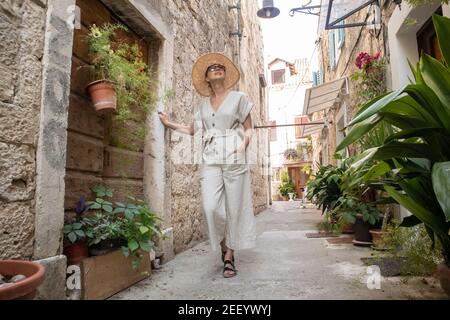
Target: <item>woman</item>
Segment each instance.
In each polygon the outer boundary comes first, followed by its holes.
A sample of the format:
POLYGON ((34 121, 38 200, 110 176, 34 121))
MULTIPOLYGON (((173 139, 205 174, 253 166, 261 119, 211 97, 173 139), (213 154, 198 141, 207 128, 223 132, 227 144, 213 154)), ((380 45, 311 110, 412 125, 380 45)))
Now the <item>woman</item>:
POLYGON ((256 238, 250 179, 250 173, 246 159, 246 149, 250 142, 252 131, 252 120, 250 114, 253 105, 244 93, 230 89, 239 81, 240 72, 230 59, 220 53, 209 53, 200 57, 195 63, 192 70, 192 78, 195 89, 203 97, 199 106, 199 110, 195 113, 193 122, 189 125, 183 125, 170 121, 167 114, 163 112, 159 113, 162 123, 167 127, 186 134, 194 135, 197 129, 201 129, 203 134, 202 166, 200 172, 201 191, 203 211, 206 218, 211 246, 215 250, 220 246, 222 250, 223 276, 227 278, 235 276, 234 251, 254 247, 256 238))

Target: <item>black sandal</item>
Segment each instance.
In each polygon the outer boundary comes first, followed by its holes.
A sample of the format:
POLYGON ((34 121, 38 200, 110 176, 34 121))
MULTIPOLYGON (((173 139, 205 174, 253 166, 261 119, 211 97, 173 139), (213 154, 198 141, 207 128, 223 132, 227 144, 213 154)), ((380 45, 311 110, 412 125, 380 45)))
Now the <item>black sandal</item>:
POLYGON ((237 271, 233 262, 229 260, 225 260, 224 262, 223 275, 225 278, 229 278, 233 277, 237 275, 237 271), (227 271, 232 271, 233 273, 229 275, 226 275, 225 272, 227 271), (231 265, 231 267, 230 267, 226 265, 231 265))

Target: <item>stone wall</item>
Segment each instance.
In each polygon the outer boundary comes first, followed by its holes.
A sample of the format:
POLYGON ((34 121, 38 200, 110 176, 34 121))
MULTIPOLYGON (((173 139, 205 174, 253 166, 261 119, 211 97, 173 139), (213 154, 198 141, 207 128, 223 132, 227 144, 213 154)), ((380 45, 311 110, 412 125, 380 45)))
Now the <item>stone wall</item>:
POLYGON ((32 259, 35 216, 34 199, 35 192, 36 158, 37 138, 41 100, 42 59, 44 42, 47 0, 7 0, 0 3, 0 156, 0 259, 32 259))
MULTIPOLYGON (((64 178, 62 173, 45 180, 46 169, 45 156, 52 153, 65 159, 66 143, 41 145, 41 167, 36 159, 40 152, 37 148, 39 131, 44 136, 52 136, 56 133, 43 131, 47 120, 52 116, 50 103, 43 109, 41 93, 43 84, 42 75, 52 62, 43 60, 47 9, 53 1, 43 0, 8 0, 0 2, 0 119, 0 250, 0 258, 45 259, 60 253, 61 231, 59 227, 63 214, 64 178), (47 187, 51 187, 57 209, 50 212, 44 211, 47 187), (41 177, 41 187, 36 188, 36 176, 41 177), (49 226, 47 219, 58 223, 49 226), (47 251, 46 243, 52 248, 47 251), (39 207, 40 216, 35 212, 39 207)), ((252 114, 254 124, 263 124, 266 117, 264 92, 260 88, 259 75, 263 73, 263 63, 261 30, 256 15, 257 3, 249 0, 242 1, 241 20, 243 27, 243 38, 228 35, 237 29, 238 10, 228 10, 228 5, 235 5, 236 1, 199 0, 173 1, 136 0, 129 1, 159 21, 173 38, 166 39, 171 43, 162 45, 173 49, 173 65, 160 65, 160 69, 168 71, 167 79, 172 79, 173 99, 162 107, 170 113, 173 120, 187 124, 192 121, 194 112, 200 98, 193 89, 191 79, 191 68, 198 56, 209 51, 220 51, 232 58, 242 71, 242 79, 235 89, 245 91, 255 104, 252 114)), ((180 146, 179 136, 166 130, 167 140, 165 171, 169 195, 164 198, 170 215, 168 227, 173 227, 173 250, 179 252, 206 238, 199 191, 198 164, 177 164, 170 159, 170 152, 180 146)), ((257 164, 252 166, 252 179, 255 213, 265 208, 267 200, 267 176, 263 175, 264 171, 267 140, 265 131, 256 129, 252 143, 258 151, 257 164)), ((56 41, 58 48, 64 47, 64 58, 71 50, 72 40, 55 34, 48 41, 56 41)), ((67 110, 54 105, 60 117, 57 122, 63 126, 67 110)), ((103 0, 112 11, 121 6, 119 2, 103 0)), ((141 21, 143 17, 138 15, 126 17, 127 21, 141 21)), ((49 56, 60 53, 49 45, 49 56)), ((65 12, 65 3, 55 6, 65 12)), ((64 70, 66 76, 70 76, 70 66, 64 70)), ((66 97, 68 87, 59 95, 66 97)))

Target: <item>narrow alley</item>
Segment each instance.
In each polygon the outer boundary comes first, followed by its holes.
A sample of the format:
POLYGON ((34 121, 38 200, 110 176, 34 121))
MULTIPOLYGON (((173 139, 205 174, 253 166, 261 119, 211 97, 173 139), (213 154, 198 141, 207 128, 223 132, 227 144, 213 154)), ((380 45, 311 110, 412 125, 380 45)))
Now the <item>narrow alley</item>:
POLYGON ((413 278, 409 277, 406 283, 401 277, 381 278, 381 289, 368 290, 366 268, 359 258, 370 256, 370 249, 347 244, 330 245, 325 238, 306 238, 307 233, 316 232, 316 225, 322 218, 320 211, 312 208, 300 209, 300 202, 296 201, 289 202, 275 201, 272 206, 257 216, 257 249, 236 252, 236 267, 239 273, 236 277, 228 279, 223 278, 219 251, 215 253, 209 251, 209 243, 205 241, 177 255, 174 259, 153 272, 149 278, 112 297, 113 300, 137 299, 191 299, 195 300, 200 299, 316 299, 446 299, 446 295, 433 279, 413 278))

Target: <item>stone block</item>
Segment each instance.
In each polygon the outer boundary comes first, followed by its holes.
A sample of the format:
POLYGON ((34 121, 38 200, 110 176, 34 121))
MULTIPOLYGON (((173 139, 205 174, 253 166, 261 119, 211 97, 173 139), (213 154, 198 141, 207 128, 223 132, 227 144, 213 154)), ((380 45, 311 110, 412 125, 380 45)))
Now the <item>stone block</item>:
POLYGON ((144 199, 143 186, 143 182, 138 180, 128 179, 123 179, 105 178, 102 183, 109 188, 113 189, 114 193, 114 200, 126 203, 130 202, 128 196, 132 196, 138 199, 144 199))
POLYGON ((0 158, 0 200, 13 201, 30 200, 34 197, 35 167, 35 159, 34 150, 31 146, 7 144, 0 141, 0 154, 2 155, 0 158))
POLYGON ((96 114, 89 100, 74 94, 70 94, 69 112, 68 119, 69 129, 92 136, 98 138, 103 139, 104 133, 104 119, 96 114))
POLYGON ((89 137, 85 135, 69 131, 67 139, 67 150, 66 169, 87 171, 96 173, 100 173, 103 168, 103 141, 96 138, 89 137))
POLYGON ((37 294, 35 298, 37 300, 66 300, 66 273, 67 263, 65 254, 44 259, 36 261, 45 267, 45 278, 43 283, 38 289, 37 294))
POLYGON ((13 100, 14 93, 15 79, 14 69, 11 67, 9 67, 0 63, 0 74, 2 75, 0 79, 0 100, 9 102, 13 100))
POLYGON ((34 219, 34 215, 30 209, 31 203, 30 201, 18 202, 13 202, 9 203, 0 201, 0 259, 27 259, 31 258, 33 251, 34 219))
POLYGON ((18 26, 20 22, 13 18, 12 19, 10 14, 6 14, 3 8, 0 5, 0 52, 2 53, 0 57, 0 64, 11 67, 15 70, 17 62, 16 58, 18 53, 20 41, 20 34, 18 26))
POLYGON ((10 142, 18 144, 24 144, 33 145, 34 143, 37 130, 38 121, 36 112, 28 107, 20 107, 0 102, 0 141, 10 142))
POLYGON ((142 179, 144 175, 144 158, 142 153, 130 151, 118 148, 110 147, 105 147, 105 158, 103 172, 103 177, 129 178, 142 179))
POLYGON ((93 175, 70 170, 66 172, 65 181, 65 194, 64 207, 66 210, 70 209, 74 209, 81 195, 86 195, 88 199, 92 199, 94 195, 91 190, 94 187, 98 185, 102 185, 102 178, 93 175))

